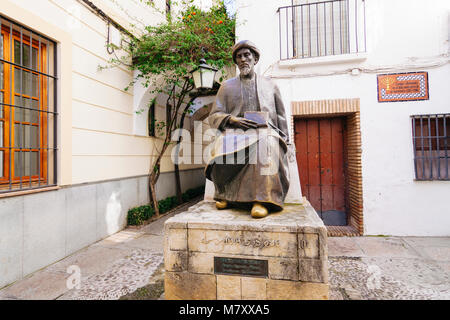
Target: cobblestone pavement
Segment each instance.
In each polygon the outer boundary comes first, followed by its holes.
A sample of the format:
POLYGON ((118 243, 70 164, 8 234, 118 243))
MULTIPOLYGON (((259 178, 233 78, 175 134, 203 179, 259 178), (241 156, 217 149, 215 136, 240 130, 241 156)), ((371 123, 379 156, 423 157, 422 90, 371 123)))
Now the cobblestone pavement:
MULTIPOLYGON (((140 228, 128 228, 92 245, 9 286, 0 290, 0 299, 47 299, 82 300, 151 299, 163 299, 163 225, 167 219, 194 204, 197 200, 186 204, 152 223, 140 228), (75 284, 73 271, 74 265, 80 273, 81 278, 80 286, 70 289, 75 284)), ((330 299, 335 300, 386 299, 450 299, 450 237, 339 237, 328 239, 330 287, 330 299)))
POLYGON ((340 238, 329 238, 329 244, 330 299, 339 300, 347 299, 356 300, 364 299, 375 300, 384 299, 382 300, 450 299, 450 238, 420 237, 357 237, 353 238, 344 237, 340 238))
POLYGON ((163 255, 160 253, 155 253, 140 249, 133 249, 129 255, 117 261, 109 268, 105 272, 82 279, 82 285, 80 289, 73 289, 58 298, 65 300, 115 300, 140 288, 146 286, 149 282, 151 277, 163 261, 163 255))
POLYGON ((399 259, 397 261, 390 259, 385 260, 358 258, 353 259, 349 258, 329 258, 331 294, 330 300, 342 300, 346 299, 357 300, 409 300, 450 299, 450 289, 448 273, 446 274, 438 267, 423 261, 410 262, 399 259))
POLYGON ((115 300, 125 295, 132 293, 149 284, 161 268, 163 261, 163 230, 164 222, 170 217, 185 210, 202 199, 197 198, 173 210, 154 222, 140 228, 130 227, 71 255, 7 287, 0 290, 0 300, 14 300, 19 299, 34 300, 49 300, 53 299, 72 300, 115 300), (81 281, 76 282, 75 275, 79 271, 81 281), (78 282, 80 287, 74 287, 78 282))

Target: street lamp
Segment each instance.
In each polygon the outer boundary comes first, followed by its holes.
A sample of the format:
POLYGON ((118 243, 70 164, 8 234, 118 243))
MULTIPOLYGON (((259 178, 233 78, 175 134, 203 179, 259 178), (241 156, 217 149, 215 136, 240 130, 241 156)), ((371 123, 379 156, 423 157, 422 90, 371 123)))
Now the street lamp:
POLYGON ((200 61, 200 65, 195 69, 191 71, 192 76, 194 80, 194 82, 196 89, 209 89, 213 87, 215 75, 218 70, 207 64, 205 59, 201 59, 200 61))

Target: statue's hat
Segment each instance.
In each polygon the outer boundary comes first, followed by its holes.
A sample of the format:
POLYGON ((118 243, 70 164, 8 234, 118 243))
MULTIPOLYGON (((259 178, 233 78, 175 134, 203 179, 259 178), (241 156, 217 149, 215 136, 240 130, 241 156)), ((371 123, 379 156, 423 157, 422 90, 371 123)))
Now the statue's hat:
POLYGON ((248 40, 244 40, 240 41, 233 46, 232 51, 233 60, 236 64, 236 52, 243 48, 247 48, 251 50, 254 54, 257 61, 258 61, 260 56, 260 52, 258 48, 252 42, 248 40))

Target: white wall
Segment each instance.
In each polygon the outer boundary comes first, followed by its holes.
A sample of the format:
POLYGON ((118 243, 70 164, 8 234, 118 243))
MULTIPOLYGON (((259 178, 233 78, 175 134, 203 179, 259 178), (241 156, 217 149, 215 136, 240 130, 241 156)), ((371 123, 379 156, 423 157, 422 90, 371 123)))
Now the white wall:
MULTIPOLYGON (((205 11, 210 9, 212 6, 216 4, 216 0, 192 0, 192 4, 205 11)), ((183 6, 182 1, 175 1, 172 5, 171 9, 172 11, 172 15, 177 16, 179 16, 180 11, 183 10, 183 6)))
POLYGON ((412 134, 410 115, 444 113, 450 112, 450 86, 449 45, 449 24, 450 2, 438 0, 431 3, 418 0, 366 0, 367 54, 358 61, 346 62, 337 57, 323 64, 295 64, 288 67, 279 67, 278 17, 276 11, 279 6, 290 5, 290 1, 271 1, 237 0, 238 40, 249 39, 259 47, 262 53, 260 62, 257 67, 260 73, 273 77, 280 87, 285 104, 289 107, 291 101, 349 98, 361 98, 362 167, 364 203, 364 234, 374 234, 429 236, 450 236, 450 210, 446 198, 450 193, 450 181, 414 181, 412 134), (429 77, 430 99, 426 101, 383 103, 377 102, 377 73, 428 71, 429 77), (350 75, 353 68, 359 68, 359 75, 350 75))

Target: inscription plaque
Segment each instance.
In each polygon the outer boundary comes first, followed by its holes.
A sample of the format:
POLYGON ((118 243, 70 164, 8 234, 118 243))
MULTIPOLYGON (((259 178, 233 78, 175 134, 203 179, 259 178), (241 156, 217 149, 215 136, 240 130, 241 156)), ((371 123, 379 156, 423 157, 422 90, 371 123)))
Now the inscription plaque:
POLYGON ((413 73, 385 74, 377 75, 378 89, 378 102, 384 102, 408 101, 425 100, 429 100, 428 72, 415 72, 413 73))
POLYGON ((268 261, 266 260, 246 259, 236 258, 218 257, 214 257, 214 274, 237 275, 244 275, 258 277, 268 277, 268 261))

